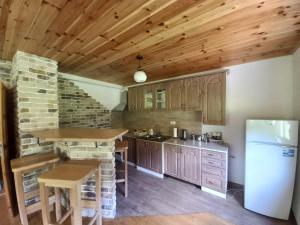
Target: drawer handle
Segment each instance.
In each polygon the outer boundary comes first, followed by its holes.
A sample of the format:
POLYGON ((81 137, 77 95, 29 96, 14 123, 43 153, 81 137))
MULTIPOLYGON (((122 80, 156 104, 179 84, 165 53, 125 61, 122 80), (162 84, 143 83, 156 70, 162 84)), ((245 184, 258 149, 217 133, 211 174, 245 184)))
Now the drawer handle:
POLYGON ((207 162, 210 164, 215 164, 212 162, 207 162))
POLYGON ((214 154, 208 153, 209 156, 214 156, 214 154))
POLYGON ((208 181, 208 183, 213 185, 214 183, 210 181, 208 181))

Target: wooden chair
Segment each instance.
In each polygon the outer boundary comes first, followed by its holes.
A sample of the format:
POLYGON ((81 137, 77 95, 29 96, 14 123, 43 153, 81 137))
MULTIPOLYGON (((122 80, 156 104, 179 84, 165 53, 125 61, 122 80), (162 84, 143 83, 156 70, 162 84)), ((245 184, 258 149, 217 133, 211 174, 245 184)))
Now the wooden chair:
POLYGON ((126 198, 128 195, 128 141, 121 141, 117 140, 115 143, 115 153, 120 153, 122 157, 124 164, 124 169, 122 170, 116 170, 117 176, 116 183, 124 183, 125 187, 124 194, 126 198), (124 173, 124 175, 122 178, 118 178, 118 173, 124 173))
POLYGON ((56 224, 61 224, 71 215, 71 221, 73 225, 82 225, 82 220, 81 213, 83 206, 81 198, 81 184, 88 180, 94 173, 96 176, 96 212, 89 225, 96 223, 98 225, 102 225, 101 204, 101 196, 100 181, 101 175, 100 162, 96 160, 73 160, 62 164, 47 172, 42 174, 38 179, 40 186, 40 194, 42 206, 42 211, 43 225, 50 225, 50 215, 48 198, 49 194, 49 188, 54 188, 55 192, 56 204, 56 224), (60 189, 62 188, 66 188, 70 190, 70 207, 63 217, 61 214, 61 196, 60 189))
MULTIPOLYGON (((23 174, 40 169, 47 168, 54 168, 56 163, 59 161, 59 157, 53 153, 45 153, 33 155, 11 160, 11 167, 14 174, 15 187, 20 218, 23 225, 28 225, 28 220, 27 215, 31 214, 37 211, 41 210, 41 205, 39 201, 31 205, 27 206, 25 205, 25 201, 34 197, 39 196, 39 189, 35 190, 25 193, 23 185, 23 174)), ((51 196, 49 200, 50 204, 54 204, 54 196, 51 196)))

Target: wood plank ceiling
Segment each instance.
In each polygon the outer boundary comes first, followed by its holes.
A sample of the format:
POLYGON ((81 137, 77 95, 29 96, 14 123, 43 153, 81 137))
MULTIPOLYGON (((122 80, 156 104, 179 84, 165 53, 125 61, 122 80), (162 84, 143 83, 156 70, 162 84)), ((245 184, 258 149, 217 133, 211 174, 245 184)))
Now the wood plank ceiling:
POLYGON ((290 54, 299 46, 300 34, 300 0, 134 0, 0 0, 0 58, 11 60, 17 49, 42 56, 57 60, 59 64, 60 71, 67 72, 90 78, 123 85, 133 84, 133 74, 137 66, 136 54, 144 55, 142 65, 147 74, 150 81, 218 68, 268 58, 290 54))

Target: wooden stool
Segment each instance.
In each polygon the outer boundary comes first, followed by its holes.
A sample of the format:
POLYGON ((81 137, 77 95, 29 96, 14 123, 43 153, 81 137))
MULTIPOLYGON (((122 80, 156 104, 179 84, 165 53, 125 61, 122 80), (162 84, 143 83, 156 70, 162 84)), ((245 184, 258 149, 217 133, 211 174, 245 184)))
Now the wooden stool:
MULTIPOLYGON (((11 160, 11 167, 14 174, 15 187, 20 218, 23 225, 28 225, 28 220, 27 215, 31 214, 41 209, 41 203, 37 202, 31 205, 27 206, 25 204, 25 200, 30 199, 34 197, 39 196, 40 193, 38 189, 36 190, 25 193, 23 185, 23 174, 32 171, 39 169, 47 168, 54 168, 56 163, 59 161, 59 157, 53 153, 44 153, 35 155, 27 156, 16 159, 11 160)), ((49 198, 50 204, 54 204, 55 200, 54 196, 49 198)))
POLYGON ((101 214, 101 201, 100 178, 101 177, 100 162, 96 160, 80 160, 76 161, 72 160, 54 168, 54 169, 43 174, 38 178, 40 185, 40 193, 42 208, 43 225, 50 225, 50 215, 48 198, 49 192, 49 187, 53 187, 55 189, 56 205, 57 203, 56 212, 56 223, 61 224, 71 215, 71 221, 73 225, 82 225, 82 220, 81 213, 82 209, 81 194, 81 184, 86 181, 94 174, 96 175, 96 211, 95 215, 90 222, 89 225, 91 225, 96 222, 97 225, 102 225, 101 214), (70 208, 66 214, 62 218, 61 213, 60 192, 59 188, 66 188, 70 190, 70 208))
POLYGON ((125 187, 125 189, 124 194, 126 198, 128 195, 128 141, 116 141, 115 144, 115 153, 121 153, 122 157, 124 161, 124 170, 119 170, 115 171, 118 173, 122 172, 124 173, 124 177, 120 179, 116 179, 116 183, 124 183, 125 187))

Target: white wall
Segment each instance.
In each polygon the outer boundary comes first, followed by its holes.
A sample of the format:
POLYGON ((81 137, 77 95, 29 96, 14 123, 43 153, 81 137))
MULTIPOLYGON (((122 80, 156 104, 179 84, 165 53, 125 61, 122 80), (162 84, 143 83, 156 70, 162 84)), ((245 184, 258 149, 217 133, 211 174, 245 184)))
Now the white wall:
MULTIPOLYGON (((293 98, 294 102, 294 117, 295 119, 300 120, 300 99, 299 101, 300 95, 300 47, 295 53, 293 56, 294 72, 294 94, 293 98)), ((297 173, 296 178, 294 195, 293 206, 293 211, 296 218, 298 224, 300 224, 300 155, 298 152, 298 162, 297 173)))
POLYGON ((276 119, 291 119, 293 115, 293 106, 292 102, 293 92, 293 69, 292 56, 286 56, 249 63, 227 68, 231 71, 227 77, 226 118, 226 126, 213 126, 203 125, 203 132, 210 131, 222 131, 225 142, 230 145, 229 176, 229 180, 236 183, 244 184, 244 156, 245 150, 244 146, 245 132, 245 120, 251 118, 276 119))
POLYGON ((90 79, 85 78, 77 76, 72 74, 60 73, 64 78, 69 79, 76 85, 80 88, 82 89, 93 98, 99 102, 107 108, 111 110, 112 109, 120 103, 121 99, 121 94, 124 90, 124 87, 121 86, 108 83, 90 79))

